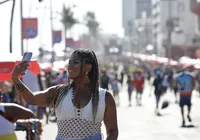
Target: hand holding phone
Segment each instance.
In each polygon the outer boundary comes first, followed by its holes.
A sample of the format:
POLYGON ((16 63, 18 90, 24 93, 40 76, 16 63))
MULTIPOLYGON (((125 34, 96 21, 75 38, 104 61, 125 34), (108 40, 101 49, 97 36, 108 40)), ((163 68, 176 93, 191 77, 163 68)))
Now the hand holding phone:
POLYGON ((26 72, 29 66, 29 64, 31 60, 32 56, 32 52, 28 52, 24 53, 21 63, 17 64, 14 69, 12 73, 12 80, 16 80, 16 78, 18 78, 20 76, 25 75, 26 72))
POLYGON ((27 61, 29 63, 30 63, 32 56, 33 53, 31 52, 25 52, 22 59, 22 62, 27 61))

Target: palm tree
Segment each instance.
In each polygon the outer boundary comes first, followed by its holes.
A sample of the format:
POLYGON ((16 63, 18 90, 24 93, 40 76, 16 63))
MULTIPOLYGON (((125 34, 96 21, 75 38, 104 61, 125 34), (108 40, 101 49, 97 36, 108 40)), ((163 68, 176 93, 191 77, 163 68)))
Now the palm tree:
POLYGON ((88 28, 90 35, 96 38, 98 33, 99 28, 99 24, 97 20, 96 19, 95 13, 90 11, 89 10, 86 14, 85 19, 85 24, 88 28))
POLYGON ((67 30, 71 29, 74 25, 78 23, 78 22, 74 17, 74 13, 72 11, 71 7, 65 7, 65 5, 63 5, 62 14, 61 13, 62 17, 61 21, 64 26, 65 30, 65 35, 66 37, 67 30))
MULTIPOLYGON (((63 31, 65 31, 64 35, 65 35, 66 38, 67 36, 67 30, 71 29, 74 25, 78 23, 77 19, 74 18, 74 14, 71 8, 72 7, 65 7, 65 5, 63 5, 62 14, 61 12, 62 17, 61 21, 64 26, 65 30, 63 31)), ((67 52, 66 43, 65 46, 64 52, 66 53, 67 52)), ((67 56, 65 54, 63 58, 65 60, 67 56)))

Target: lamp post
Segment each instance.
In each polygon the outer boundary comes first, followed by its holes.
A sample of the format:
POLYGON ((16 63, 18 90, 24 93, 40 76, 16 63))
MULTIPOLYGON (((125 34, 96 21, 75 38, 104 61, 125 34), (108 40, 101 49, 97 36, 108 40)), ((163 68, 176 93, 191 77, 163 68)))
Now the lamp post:
POLYGON ((21 28, 21 55, 23 55, 24 51, 23 37, 23 4, 22 0, 20 0, 20 14, 21 28))
POLYGON ((134 40, 133 42, 134 36, 133 28, 134 26, 134 21, 133 20, 129 20, 127 23, 129 32, 129 36, 128 37, 129 39, 129 43, 131 50, 132 53, 134 49, 134 40))
MULTIPOLYGON (((15 4, 15 0, 13 0, 13 3, 11 12, 10 25, 10 36, 9 34, 10 42, 9 40, 10 44, 9 45, 9 50, 11 54, 12 52, 12 35, 13 23, 13 19, 15 4)), ((7 0, 0 2, 0 5, 6 3, 10 1, 11 0, 7 0)))
POLYGON ((54 49, 53 36, 53 19, 52 6, 52 0, 49 1, 50 7, 50 24, 51 36, 52 40, 51 38, 52 51, 52 55, 51 62, 52 63, 52 65, 55 60, 55 53, 54 49))

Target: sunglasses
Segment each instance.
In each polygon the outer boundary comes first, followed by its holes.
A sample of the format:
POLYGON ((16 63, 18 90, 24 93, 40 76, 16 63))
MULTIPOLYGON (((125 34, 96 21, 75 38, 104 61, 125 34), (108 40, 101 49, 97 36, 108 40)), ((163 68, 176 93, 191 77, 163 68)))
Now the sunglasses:
MULTIPOLYGON (((79 60, 69 60, 68 66, 69 65, 77 66, 82 64, 82 62, 79 60)), ((91 61, 87 59, 85 59, 83 60, 83 64, 91 64, 91 61)))

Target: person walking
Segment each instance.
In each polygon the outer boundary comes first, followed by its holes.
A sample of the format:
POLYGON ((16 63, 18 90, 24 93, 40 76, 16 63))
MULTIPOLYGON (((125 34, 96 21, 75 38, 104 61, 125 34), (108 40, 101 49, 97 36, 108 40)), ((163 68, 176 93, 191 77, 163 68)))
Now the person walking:
POLYGON ((162 93, 162 80, 163 80, 162 76, 162 72, 160 71, 158 71, 154 74, 156 74, 156 76, 153 82, 153 85, 155 89, 154 92, 155 96, 156 106, 155 111, 156 115, 160 116, 161 115, 159 110, 159 106, 160 100, 162 93))
POLYGON ((131 76, 129 74, 128 76, 128 81, 127 79, 128 89, 128 96, 129 106, 132 106, 132 102, 131 104, 132 100, 132 93, 134 88, 133 85, 133 80, 131 76))
POLYGON ((29 104, 46 107, 50 106, 54 107, 56 113, 58 130, 57 133, 56 140, 102 140, 101 125, 103 120, 106 128, 107 136, 107 140, 117 140, 118 136, 118 129, 116 107, 115 102, 111 94, 107 90, 99 88, 99 71, 98 62, 95 54, 92 50, 78 49, 72 53, 70 58, 68 67, 69 77, 72 81, 67 85, 58 85, 51 87, 44 91, 41 91, 34 93, 24 85, 24 84, 18 77, 25 73, 29 65, 27 62, 22 62, 17 65, 13 71, 12 76, 12 80, 16 88, 20 94, 25 100, 29 104))
POLYGON ((117 74, 113 74, 115 75, 113 80, 111 82, 113 93, 114 98, 117 106, 121 105, 120 104, 119 91, 119 82, 117 74))
POLYGON ((190 73, 185 70, 187 68, 183 68, 185 69, 176 76, 177 82, 178 90, 180 94, 180 99, 179 103, 181 112, 182 120, 182 125, 184 128, 185 124, 185 119, 184 114, 185 116, 184 110, 184 106, 187 106, 188 112, 187 117, 189 122, 192 122, 192 120, 190 116, 191 108, 192 104, 191 103, 192 92, 195 86, 195 81, 191 73, 190 73))
POLYGON ((106 72, 106 70, 104 70, 103 69, 102 74, 100 78, 100 84, 101 88, 108 90, 109 88, 110 79, 106 72))
POLYGON ((162 94, 168 93, 167 92, 167 90, 169 86, 169 79, 167 78, 169 78, 167 73, 164 73, 162 83, 162 94))
POLYGON ((137 105, 142 105, 142 97, 144 86, 144 80, 145 82, 144 77, 141 71, 142 70, 138 70, 134 75, 134 87, 136 90, 136 99, 137 105))

